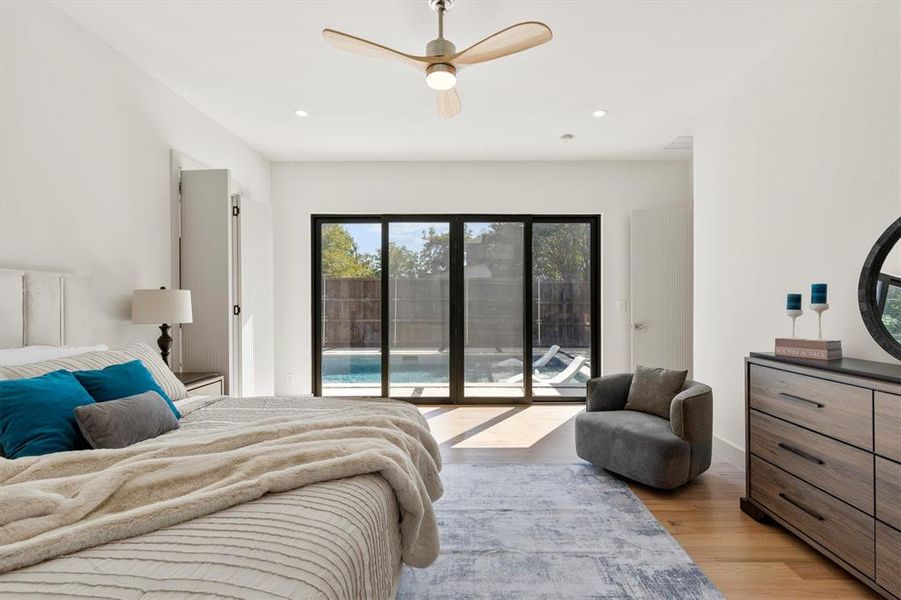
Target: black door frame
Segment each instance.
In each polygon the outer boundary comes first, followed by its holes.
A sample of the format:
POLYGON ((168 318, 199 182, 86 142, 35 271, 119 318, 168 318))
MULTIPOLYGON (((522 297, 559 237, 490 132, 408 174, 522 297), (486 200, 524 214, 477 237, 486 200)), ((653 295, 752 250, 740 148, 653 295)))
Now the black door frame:
POLYGON ((389 295, 389 225, 396 222, 445 223, 449 224, 449 283, 450 289, 449 336, 450 361, 449 370, 449 397, 412 398, 402 397, 398 399, 420 404, 528 404, 534 402, 576 402, 579 397, 535 396, 532 392, 532 284, 532 230, 535 223, 585 223, 590 225, 590 266, 589 281, 591 290, 590 309, 591 377, 600 376, 601 348, 601 315, 600 215, 448 214, 375 214, 371 215, 313 214, 311 218, 311 252, 312 380, 314 396, 322 396, 321 254, 321 230, 323 224, 346 223, 360 223, 381 224, 381 392, 383 397, 389 397, 390 387, 389 309, 387 299, 389 295), (464 225, 468 222, 523 222, 523 397, 466 397, 464 391, 464 247, 464 225))

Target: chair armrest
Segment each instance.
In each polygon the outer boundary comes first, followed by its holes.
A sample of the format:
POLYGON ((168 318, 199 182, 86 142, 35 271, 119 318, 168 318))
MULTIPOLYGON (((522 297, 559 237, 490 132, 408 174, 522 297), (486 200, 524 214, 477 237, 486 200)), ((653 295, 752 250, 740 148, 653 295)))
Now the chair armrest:
POLYGON ((632 381, 632 373, 616 374, 590 379, 586 385, 586 412, 602 411, 623 410, 627 401, 629 389, 632 381))
POLYGON ((689 386, 677 395, 673 400, 670 407, 670 421, 673 432, 678 436, 692 444, 699 443, 711 444, 712 440, 713 418, 713 402, 712 391, 710 387, 701 383, 688 382, 689 386))

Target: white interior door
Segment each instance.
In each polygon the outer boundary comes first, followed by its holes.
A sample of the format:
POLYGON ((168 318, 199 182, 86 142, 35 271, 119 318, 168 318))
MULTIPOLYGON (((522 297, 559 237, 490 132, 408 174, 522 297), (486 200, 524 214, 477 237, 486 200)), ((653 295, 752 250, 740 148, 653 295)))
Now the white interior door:
POLYGON ((182 332, 183 370, 194 372, 217 372, 224 375, 226 394, 240 394, 240 388, 233 389, 235 370, 233 355, 235 329, 233 325, 235 300, 233 214, 229 175, 227 170, 187 170, 181 172, 181 198, 180 287, 192 291, 193 323, 183 325, 182 332))
POLYGON ((239 200, 240 215, 234 219, 237 251, 235 257, 234 277, 236 281, 235 294, 236 302, 240 307, 240 314, 234 318, 236 344, 234 352, 240 379, 239 391, 232 393, 244 396, 271 395, 273 390, 270 371, 273 360, 271 339, 266 332, 271 331, 273 250, 272 243, 272 220, 271 205, 267 202, 260 202, 247 192, 241 192, 239 200))
MULTIPOLYGON (((231 380, 231 396, 244 396, 243 367, 244 362, 243 341, 244 305, 242 291, 242 266, 243 262, 242 245, 242 195, 238 193, 231 193, 232 224, 231 233, 232 258, 231 262, 232 278, 232 298, 233 304, 232 311, 233 321, 232 325, 231 380)), ((241 189, 234 183, 231 189, 236 190, 241 189)))
POLYGON ((631 225, 631 276, 632 368, 638 365, 691 370, 692 348, 692 319, 691 222, 689 209, 678 207, 664 207, 633 211, 631 225))
MULTIPOLYGON (((181 177, 182 171, 195 170, 207 170, 208 166, 179 151, 172 149, 170 153, 171 185, 171 218, 172 232, 171 261, 172 277, 170 283, 173 288, 181 288, 181 232, 182 218, 181 195, 181 177)), ((170 333, 174 340, 170 358, 170 367, 176 371, 185 371, 182 356, 182 324, 175 324, 170 333)))

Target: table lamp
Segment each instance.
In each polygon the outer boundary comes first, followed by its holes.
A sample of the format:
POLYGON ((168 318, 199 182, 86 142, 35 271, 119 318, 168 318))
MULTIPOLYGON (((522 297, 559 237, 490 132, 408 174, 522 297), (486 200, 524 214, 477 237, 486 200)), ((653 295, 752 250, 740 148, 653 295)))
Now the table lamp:
POLYGON ((132 306, 132 322, 136 324, 160 324, 161 335, 157 341, 162 357, 167 366, 173 339, 169 334, 170 324, 192 323, 192 315, 191 294, 189 290, 169 289, 162 287, 158 289, 142 289, 134 290, 132 306))

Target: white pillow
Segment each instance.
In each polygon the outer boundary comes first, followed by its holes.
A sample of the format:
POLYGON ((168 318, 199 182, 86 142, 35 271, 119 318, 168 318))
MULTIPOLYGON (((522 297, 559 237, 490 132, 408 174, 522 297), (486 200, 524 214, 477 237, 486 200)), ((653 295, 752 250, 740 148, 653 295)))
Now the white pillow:
POLYGON ((139 359, 150 372, 157 383, 172 400, 184 399, 187 395, 185 387, 162 360, 158 353, 145 343, 137 342, 120 350, 99 351, 18 366, 0 366, 0 379, 20 379, 37 377, 56 370, 74 371, 103 369, 108 366, 124 363, 139 359))
POLYGON ((101 344, 97 345, 83 346, 30 346, 15 348, 0 349, 0 366, 15 366, 51 360, 97 351, 108 351, 108 346, 101 344))
POLYGON ((184 399, 187 395, 185 386, 174 374, 162 359, 158 351, 143 342, 135 342, 121 351, 135 358, 140 359, 172 401, 184 399))

